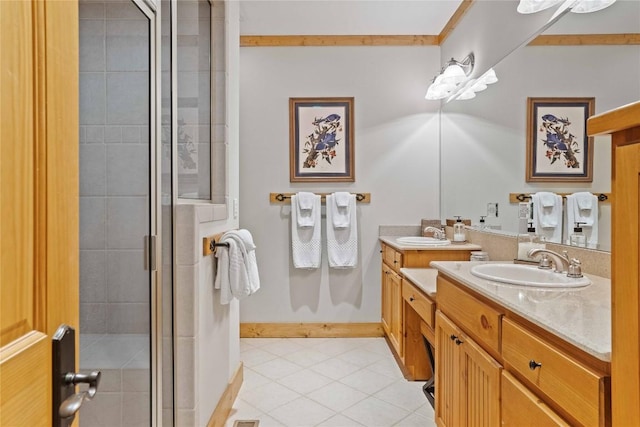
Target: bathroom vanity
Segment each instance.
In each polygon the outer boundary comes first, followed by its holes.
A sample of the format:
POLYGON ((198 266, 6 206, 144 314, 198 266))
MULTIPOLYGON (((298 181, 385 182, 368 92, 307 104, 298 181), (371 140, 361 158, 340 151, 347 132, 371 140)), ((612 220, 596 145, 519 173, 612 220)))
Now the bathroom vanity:
POLYGON ((460 261, 469 260, 471 251, 480 250, 480 246, 473 244, 450 244, 443 246, 415 246, 399 243, 397 237, 380 237, 382 260, 381 268, 382 300, 382 310, 381 321, 384 332, 406 377, 412 380, 427 380, 433 376, 422 338, 421 326, 426 334, 431 328, 431 337, 433 337, 433 314, 435 310, 434 292, 426 292, 427 287, 435 290, 436 271, 432 269, 432 275, 414 281, 418 286, 405 278, 401 270, 407 268, 418 268, 429 269, 430 262, 439 260, 452 261, 460 261))
POLYGON ((439 426, 479 425, 508 426, 576 425, 611 426, 611 389, 610 385, 611 329, 610 280, 589 274, 592 284, 579 288, 547 289, 501 284, 476 277, 470 271, 475 262, 434 262, 430 265, 438 270, 435 327, 436 370, 435 374, 436 420, 439 426))

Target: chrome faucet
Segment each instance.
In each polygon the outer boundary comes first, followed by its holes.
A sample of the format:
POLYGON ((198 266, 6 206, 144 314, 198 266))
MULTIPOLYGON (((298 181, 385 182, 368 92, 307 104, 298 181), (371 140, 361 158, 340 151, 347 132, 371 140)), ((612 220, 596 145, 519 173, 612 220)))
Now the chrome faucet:
POLYGON ((434 239, 435 238, 441 240, 445 240, 446 236, 444 230, 431 226, 427 226, 424 230, 425 233, 429 232, 433 232, 434 239))
POLYGON ((553 262, 554 272, 559 273, 565 273, 566 271, 568 277, 575 278, 583 277, 581 270, 581 263, 577 258, 568 258, 568 252, 564 250, 562 255, 549 249, 541 248, 529 250, 528 255, 531 259, 538 254, 542 254, 538 268, 545 269, 551 269, 553 262))

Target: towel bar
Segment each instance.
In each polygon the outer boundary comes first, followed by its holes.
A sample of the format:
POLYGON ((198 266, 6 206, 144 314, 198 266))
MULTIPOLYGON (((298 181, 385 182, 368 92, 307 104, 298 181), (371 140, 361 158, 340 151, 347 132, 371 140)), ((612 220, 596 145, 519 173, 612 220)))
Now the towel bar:
MULTIPOLYGON (((509 193, 509 199, 510 203, 518 203, 523 202, 531 198, 531 193, 509 193)), ((611 202, 612 198, 612 193, 592 193, 597 196, 599 202, 611 202)), ((564 198, 569 195, 573 193, 556 193, 564 198)))
POLYGON ((229 247, 229 243, 220 243, 219 241, 224 233, 221 233, 203 238, 203 255, 206 256, 213 254, 215 254, 217 247, 229 247))
MULTIPOLYGON (((297 193, 270 193, 270 203, 290 203, 291 196, 297 193)), ((371 199, 371 193, 351 193, 356 195, 356 201, 360 203, 370 203, 371 199)), ((326 195, 330 195, 333 193, 314 193, 321 196, 321 202, 326 202, 326 195)))

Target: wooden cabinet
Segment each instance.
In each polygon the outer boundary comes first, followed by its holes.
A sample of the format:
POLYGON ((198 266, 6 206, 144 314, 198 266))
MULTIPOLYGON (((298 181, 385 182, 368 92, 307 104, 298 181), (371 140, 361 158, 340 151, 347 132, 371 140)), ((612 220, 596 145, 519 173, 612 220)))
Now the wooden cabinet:
POLYGON ((640 183, 638 177, 640 173, 640 102, 636 102, 589 118, 587 124, 587 132, 590 136, 611 134, 612 156, 612 245, 611 258, 612 342, 611 365, 612 412, 612 424, 618 426, 640 425, 640 270, 637 265, 640 254, 640 183))
MULTIPOLYGON (((404 308, 405 301, 412 301, 403 299, 403 280, 400 272, 400 268, 428 268, 431 261, 441 261, 454 260, 458 261, 469 260, 471 249, 444 250, 440 249, 411 249, 399 250, 381 241, 382 267, 381 322, 384 331, 404 370, 405 375, 411 379, 427 379, 432 375, 421 334, 421 313, 414 311, 414 307, 406 312, 404 308), (404 359, 409 353, 409 361, 404 359), (409 346, 408 352, 406 346, 407 341, 409 346)), ((422 306, 418 310, 432 310, 432 314, 424 313, 427 317, 426 321, 427 325, 433 325, 433 314, 435 310, 435 305, 430 307, 422 306)))
POLYGON ((434 331, 436 303, 408 280, 403 277, 402 282, 402 291, 404 319, 403 323, 404 333, 404 365, 410 378, 414 380, 430 380, 433 375, 431 364, 423 336, 427 338, 432 347, 435 341, 434 331))
POLYGON ((438 426, 500 426, 500 378, 502 366, 467 335, 452 321, 445 316, 440 310, 436 312, 436 366, 435 389, 436 400, 435 413, 438 426))
POLYGON ((382 272, 382 326, 391 344, 399 357, 403 357, 403 329, 402 292, 402 278, 391 268, 383 263, 382 272))
POLYGON ((611 407, 610 381, 607 363, 598 360, 534 325, 491 300, 475 293, 456 281, 440 274, 438 278, 437 308, 435 326, 436 370, 435 376, 436 420, 439 426, 547 426, 581 425, 590 426, 611 426, 611 407))

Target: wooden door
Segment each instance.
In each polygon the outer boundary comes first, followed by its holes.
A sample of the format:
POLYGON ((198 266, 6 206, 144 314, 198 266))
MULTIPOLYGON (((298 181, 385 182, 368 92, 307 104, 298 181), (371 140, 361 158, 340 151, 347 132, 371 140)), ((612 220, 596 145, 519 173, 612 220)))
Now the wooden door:
POLYGON ((457 326, 439 311, 436 311, 435 343, 435 410, 436 424, 440 427, 448 426, 453 427, 460 425, 459 421, 460 405, 459 401, 460 389, 460 382, 459 378, 460 374, 460 367, 458 353, 458 347, 455 340, 461 334, 457 326))
POLYGON ((64 323, 78 329, 78 15, 76 1, 0 1, 0 302, 0 426, 50 426, 52 416, 51 337, 60 324, 64 323))
POLYGON ((454 343, 458 344, 460 368, 462 375, 459 379, 462 381, 459 406, 461 411, 461 425, 472 427, 500 427, 500 377, 502 369, 501 365, 469 337, 463 335, 454 343))

